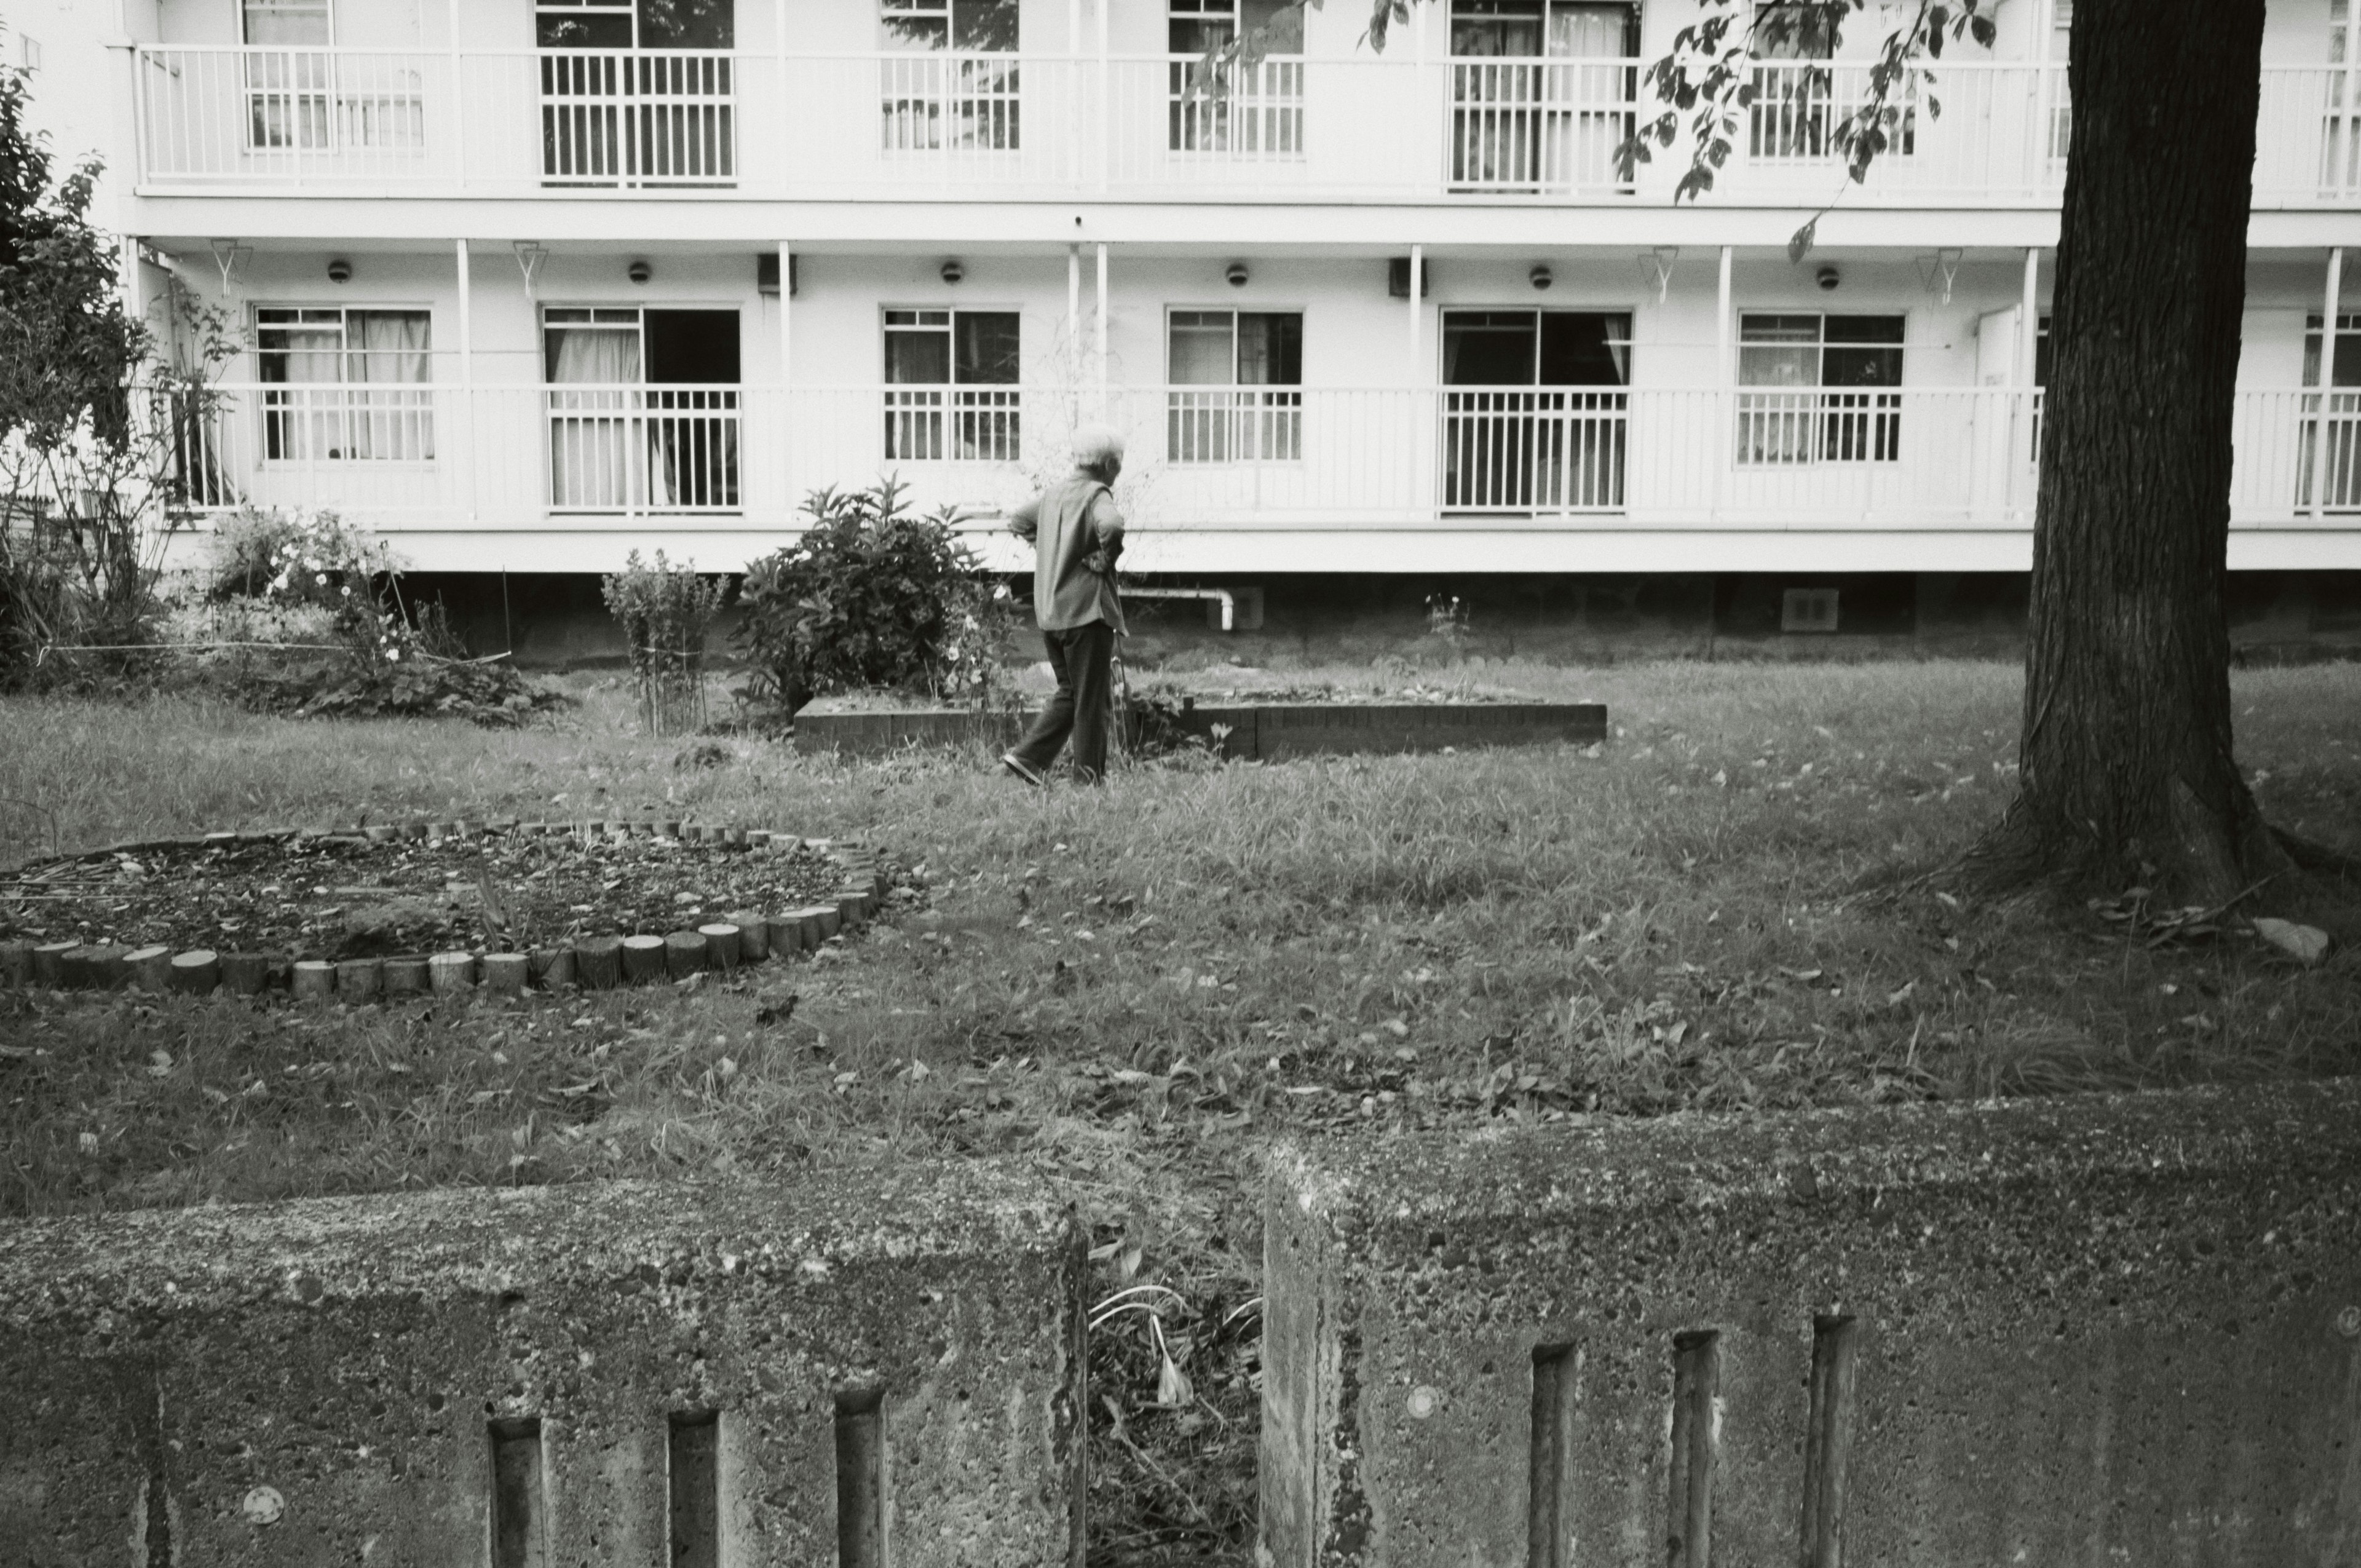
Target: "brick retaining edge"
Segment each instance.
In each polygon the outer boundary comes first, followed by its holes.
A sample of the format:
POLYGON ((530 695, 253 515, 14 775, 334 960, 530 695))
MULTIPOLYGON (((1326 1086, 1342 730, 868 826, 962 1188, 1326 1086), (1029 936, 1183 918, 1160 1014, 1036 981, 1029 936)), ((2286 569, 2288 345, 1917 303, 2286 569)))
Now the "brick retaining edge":
MULTIPOLYGON (((328 961, 291 953, 223 953, 211 949, 126 948, 61 942, 0 941, 0 987, 38 987, 65 991, 128 989, 203 995, 219 989, 247 995, 283 990, 306 1002, 372 1000, 431 992, 449 993, 476 990, 512 994, 574 985, 600 989, 627 982, 621 974, 609 979, 599 946, 622 936, 577 936, 566 946, 516 952, 477 950, 328 961)), ((475 837, 483 833, 569 834, 589 839, 609 836, 677 836, 689 842, 715 842, 753 850, 810 848, 832 859, 845 873, 846 885, 825 905, 728 921, 732 935, 673 933, 694 939, 667 969, 666 979, 818 949, 831 937, 869 922, 883 907, 874 851, 861 840, 806 839, 774 829, 634 818, 558 823, 459 820, 380 824, 359 829, 270 829, 124 842, 68 856, 40 858, 17 868, 88 863, 156 849, 186 849, 234 842, 277 842, 300 838, 354 842, 475 837)))

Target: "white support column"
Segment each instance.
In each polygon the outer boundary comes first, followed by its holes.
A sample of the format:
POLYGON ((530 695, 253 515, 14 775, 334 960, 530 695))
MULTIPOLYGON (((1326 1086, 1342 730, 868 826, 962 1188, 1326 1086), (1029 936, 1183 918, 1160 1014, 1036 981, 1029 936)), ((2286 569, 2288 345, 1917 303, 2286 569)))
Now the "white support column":
POLYGON ((1721 452, 1712 466, 1711 513, 1718 517, 1721 507, 1726 474, 1734 460, 1733 444, 1736 439, 1736 369, 1732 351, 1735 325, 1733 293, 1733 247, 1722 246, 1719 251, 1716 334, 1717 357, 1715 372, 1717 441, 1721 452))
POLYGON ((795 488, 794 447, 797 424, 793 416, 792 333, 793 258, 791 242, 782 239, 778 245, 778 302, 779 405, 776 416, 779 422, 781 503, 789 525, 796 515, 797 499, 795 488))
POLYGON ((1407 355, 1406 385, 1411 390, 1411 418, 1416 422, 1412 435, 1413 511, 1424 519, 1439 514, 1432 454, 1440 431, 1433 374, 1423 352, 1423 245, 1411 245, 1408 269, 1407 355))
POLYGON ((1080 245, 1070 245, 1067 289, 1066 333, 1070 378, 1079 391, 1083 362, 1082 332, 1081 312, 1081 273, 1080 245))
POLYGON ((472 329, 472 272, 469 242, 462 236, 455 240, 455 258, 458 336, 458 362, 459 380, 462 388, 473 386, 472 329))
MULTIPOLYGON (((789 135, 786 119, 793 98, 788 51, 788 27, 789 0, 774 0, 774 69, 778 86, 777 111, 779 118, 774 129, 774 152, 785 148, 789 135)), ((781 298, 784 311, 786 284, 783 269, 781 284, 781 298)))
POLYGON ((1109 249, 1104 242, 1096 246, 1095 310, 1096 315, 1093 337, 1093 374, 1099 418, 1104 421, 1110 418, 1108 377, 1109 362, 1109 249))
POLYGON ((2015 381, 2019 388, 2029 389, 2036 385, 2039 328, 2038 291, 2040 247, 2032 246, 2026 252, 2023 271, 2020 329, 2015 347, 2015 381))
POLYGON ((451 176, 455 183, 465 187, 470 158, 467 141, 464 106, 467 96, 461 32, 462 0, 448 0, 446 27, 449 33, 446 39, 450 76, 449 89, 452 123, 451 176))
POLYGON ((458 335, 457 348, 460 414, 449 441, 460 465, 461 483, 457 499, 468 522, 477 521, 475 445, 475 433, 478 414, 474 397, 474 387, 471 253, 468 241, 464 236, 454 240, 458 335))
MULTIPOLYGON (((1110 15, 1113 0, 1097 0, 1097 124, 1103 127, 1111 127, 1115 124, 1111 99, 1110 36, 1110 15)), ((1104 194, 1110 184, 1112 147, 1115 137, 1110 130, 1094 137, 1098 151, 1098 189, 1104 194)))
POLYGON ((2334 448, 2330 437, 2334 393, 2334 365, 2337 321, 2341 301, 2344 247, 2330 249, 2324 292, 2317 411, 2313 433, 2312 512, 2315 522, 2322 520, 2326 510, 2331 484, 2330 460, 2334 448))
POLYGON ((1411 248, 1408 274, 1408 385, 1416 388, 1423 387, 1427 381, 1422 351, 1422 294, 1423 252, 1422 245, 1413 245, 1411 248))
POLYGON ((119 280, 124 313, 135 324, 144 323, 146 309, 138 239, 136 236, 125 235, 120 240, 119 280))

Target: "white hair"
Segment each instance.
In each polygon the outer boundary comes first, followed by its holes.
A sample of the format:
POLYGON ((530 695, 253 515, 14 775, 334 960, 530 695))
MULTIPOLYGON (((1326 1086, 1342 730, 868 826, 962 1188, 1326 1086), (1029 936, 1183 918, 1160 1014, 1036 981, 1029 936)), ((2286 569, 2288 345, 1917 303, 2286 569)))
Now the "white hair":
POLYGON ((1110 426, 1094 422, 1077 425, 1071 438, 1072 459, 1077 467, 1091 469, 1102 468, 1111 463, 1120 464, 1125 455, 1126 444, 1123 435, 1110 426))

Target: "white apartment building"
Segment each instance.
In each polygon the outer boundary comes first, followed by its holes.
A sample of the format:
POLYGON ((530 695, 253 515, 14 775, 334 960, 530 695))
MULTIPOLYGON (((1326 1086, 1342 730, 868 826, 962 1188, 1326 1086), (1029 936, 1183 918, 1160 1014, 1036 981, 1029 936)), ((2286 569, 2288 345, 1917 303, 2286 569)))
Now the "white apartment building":
MULTIPOLYGON (((1849 189, 1828 133, 1861 92, 1881 27, 1872 7, 1832 58, 1810 38, 1759 71, 1763 93, 1713 192, 1675 205, 1681 151, 1620 180, 1612 155, 1642 104, 1639 69, 1699 13, 1697 0, 1425 0, 1379 54, 1365 42, 1366 0, 1331 0, 1215 98, 1189 88, 1205 49, 1267 18, 1271 0, 21 0, 9 25, 40 39, 45 82, 111 160, 106 221, 130 236, 125 287, 163 325, 168 274, 230 315, 250 346, 227 370, 233 406, 186 458, 191 506, 328 505, 382 532, 422 570, 577 574, 615 568, 634 547, 729 570, 792 536, 804 494, 898 474, 922 502, 1005 503, 1057 464, 1071 422, 1101 415, 1129 433, 1134 569, 1212 582, 1295 573, 1981 573, 2028 569, 2048 309, 2070 117, 2064 60, 2069 0, 2002 0, 1996 48, 1957 47, 1916 92, 1899 147, 1849 189), (1832 198, 1813 254, 1791 265, 1788 236, 1832 198)), ((2345 247, 2361 245, 2361 67, 2349 0, 2270 0, 2258 135, 2230 549, 2233 571, 2361 570, 2361 317, 2339 292, 2345 247)))

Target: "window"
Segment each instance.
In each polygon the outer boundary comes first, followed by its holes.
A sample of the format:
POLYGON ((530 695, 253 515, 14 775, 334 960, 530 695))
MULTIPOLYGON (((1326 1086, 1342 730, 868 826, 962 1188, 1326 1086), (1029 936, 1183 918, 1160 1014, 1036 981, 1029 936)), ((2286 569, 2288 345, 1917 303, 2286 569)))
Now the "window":
POLYGON ((1627 314, 1573 311, 1485 310, 1444 312, 1443 319, 1444 402, 1444 506, 1448 510, 1500 512, 1619 509, 1623 503, 1631 320, 1627 314))
POLYGON ((1739 463, 1789 464, 1815 462, 1890 462, 1898 460, 1901 399, 1898 389, 1902 378, 1905 317, 1753 313, 1741 318, 1740 386, 1769 389, 1742 393, 1739 400, 1739 463))
POLYGON ((334 53, 333 13, 327 0, 242 0, 241 20, 248 149, 266 152, 300 152, 355 148, 423 148, 424 120, 420 71, 404 61, 383 57, 340 58, 334 53))
POLYGON ((1168 320, 1168 455, 1171 462, 1200 464, 1242 461, 1294 461, 1301 459, 1301 313, 1216 310, 1174 310, 1168 320))
POLYGON ((281 462, 430 461, 434 455, 430 313, 421 310, 328 308, 258 308, 255 319, 266 459, 281 462))
POLYGON ((2299 505, 2309 507, 2314 503, 2314 467, 2324 456, 2328 485, 2320 504, 2337 510, 2361 508, 2361 313, 2338 313, 2331 348, 2324 342, 2323 317, 2317 313, 2308 314, 2303 359, 2303 385, 2316 389, 2322 387, 2323 360, 2328 367, 2328 387, 2305 398, 2299 463, 2299 505), (2326 419, 2325 443, 2322 440, 2321 421, 2326 419))
POLYGON ((734 181, 734 0, 538 0, 535 17, 541 82, 544 184, 593 186, 726 185, 734 181))
POLYGON ((1520 191, 1624 187, 1616 151, 1631 134, 1637 86, 1636 57, 1640 48, 1639 11, 1631 4, 1575 0, 1454 0, 1451 14, 1454 96, 1452 182, 1455 189, 1520 191))
POLYGON ((593 49, 724 50, 734 48, 734 0, 535 0, 536 43, 543 49, 593 49))
POLYGON ((884 48, 894 56, 882 61, 883 148, 896 153, 1000 152, 1017 150, 1021 146, 1018 6, 1016 0, 880 0, 884 48))
POLYGON ((1019 48, 1019 5, 1016 0, 881 0, 881 16, 886 49, 932 51, 1014 52, 1019 48))
POLYGON ((1301 158, 1302 151, 1302 27, 1301 5, 1283 0, 1168 0, 1169 146, 1171 150, 1265 158, 1301 158), (1234 61, 1220 69, 1217 81, 1207 77, 1202 58, 1248 33, 1261 34, 1265 57, 1251 66, 1234 61))
MULTIPOLYGON (((1749 111, 1748 155, 1758 160, 1817 160, 1843 151, 1838 144, 1838 130, 1868 104, 1868 73, 1865 68, 1832 66, 1837 40, 1833 23, 1824 5, 1777 0, 1756 6, 1752 42, 1759 61, 1752 70, 1753 100, 1749 111)), ((1916 77, 1908 75, 1894 91, 1888 104, 1898 114, 1891 127, 1885 157, 1915 156, 1916 77)))
MULTIPOLYGON (((2348 103, 2353 73, 2345 70, 2331 70, 2326 87, 2326 104, 2323 118, 2321 183, 2327 192, 2349 192, 2361 186, 2361 103, 2348 103)), ((2345 66, 2353 47, 2350 0, 2330 0, 2325 60, 2333 68, 2345 66)))
POLYGON ((1770 60, 1828 60, 1834 57, 1836 39, 1831 21, 1824 6, 1795 0, 1769 0, 1755 6, 1753 43, 1756 57, 1770 60))
POLYGON ((550 434, 552 509, 586 511, 718 511, 738 507, 740 327, 736 311, 552 306, 544 313, 544 353, 550 434))
POLYGON ((1014 462, 1019 458, 1019 318, 1016 313, 889 308, 884 320, 884 455, 888 460, 1014 462))

